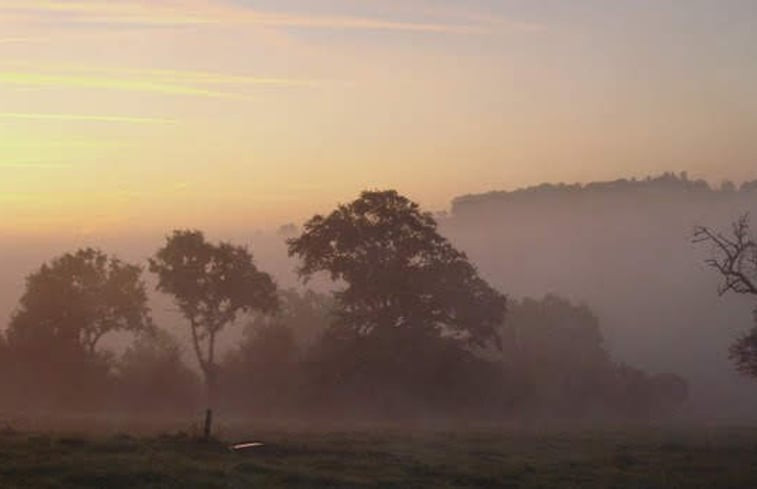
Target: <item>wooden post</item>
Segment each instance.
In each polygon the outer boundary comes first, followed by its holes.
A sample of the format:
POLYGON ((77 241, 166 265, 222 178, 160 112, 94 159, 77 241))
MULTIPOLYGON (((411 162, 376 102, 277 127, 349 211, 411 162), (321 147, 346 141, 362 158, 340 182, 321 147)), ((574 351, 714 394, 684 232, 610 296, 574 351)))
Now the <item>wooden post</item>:
POLYGON ((203 433, 203 437, 205 441, 209 441, 211 436, 212 424, 212 409, 207 409, 205 415, 204 429, 203 433))

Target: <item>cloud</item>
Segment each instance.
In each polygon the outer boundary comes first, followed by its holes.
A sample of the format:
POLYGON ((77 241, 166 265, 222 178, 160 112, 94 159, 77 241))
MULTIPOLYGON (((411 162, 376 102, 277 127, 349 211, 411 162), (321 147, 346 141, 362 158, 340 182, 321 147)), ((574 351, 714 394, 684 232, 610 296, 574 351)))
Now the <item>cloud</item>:
POLYGON ((0 84, 16 85, 26 87, 62 87, 85 88, 114 89, 126 91, 151 92, 163 94, 229 98, 239 98, 237 94, 208 90, 196 87, 145 80, 107 77, 99 76, 91 76, 13 72, 0 72, 0 84))
POLYGON ((0 169, 65 169, 72 168, 73 165, 66 163, 51 163, 30 161, 18 162, 4 162, 0 162, 0 169))
POLYGON ((344 15, 310 15, 286 12, 274 12, 257 10, 237 4, 220 0, 164 1, 147 2, 141 1, 120 1, 116 2, 94 1, 80 1, 0 0, 0 8, 25 17, 29 22, 128 25, 154 26, 225 25, 318 29, 400 31, 426 33, 470 33, 486 31, 487 26, 482 23, 463 24, 444 22, 426 22, 386 19, 388 18, 344 15))
POLYGON ((165 69, 151 69, 87 66, 71 64, 47 64, 43 67, 27 62, 11 62, 4 63, 16 70, 36 69, 40 75, 45 76, 45 73, 85 74, 89 75, 104 75, 109 79, 113 77, 134 77, 138 80, 159 84, 168 83, 170 88, 176 85, 187 87, 194 84, 207 85, 271 86, 276 87, 310 87, 334 82, 329 80, 275 77, 266 77, 205 71, 189 71, 165 69))
POLYGON ((36 43, 48 41, 46 38, 19 37, 12 37, 10 38, 0 38, 0 45, 5 44, 31 43, 36 43))
POLYGON ((0 119, 15 120, 55 121, 82 122, 101 122, 120 123, 143 124, 174 124, 178 122, 176 119, 141 117, 128 116, 106 115, 63 114, 45 113, 24 113, 0 112, 0 119))
POLYGON ((257 87, 282 88, 312 87, 335 82, 322 80, 274 77, 259 77, 247 75, 229 74, 201 71, 183 71, 163 69, 140 69, 97 67, 87 67, 72 65, 55 65, 39 66, 25 62, 6 62, 9 71, 0 71, 0 85, 12 85, 26 89, 43 88, 61 88, 104 89, 134 92, 144 92, 168 95, 250 100, 250 96, 242 92, 246 89, 257 87), (27 71, 33 67, 36 71, 27 71))

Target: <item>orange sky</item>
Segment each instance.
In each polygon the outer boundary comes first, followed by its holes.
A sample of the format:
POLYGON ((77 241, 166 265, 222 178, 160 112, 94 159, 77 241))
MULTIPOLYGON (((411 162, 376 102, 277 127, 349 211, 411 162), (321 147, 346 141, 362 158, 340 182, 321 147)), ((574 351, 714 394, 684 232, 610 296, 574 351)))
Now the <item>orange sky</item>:
POLYGON ((137 229, 274 227, 327 209, 367 188, 394 187, 434 209, 443 209, 455 195, 555 181, 585 181, 681 170, 712 180, 757 178, 757 15, 752 1, 679 0, 549 1, 300 0, 74 1, 0 0, 0 232, 13 234, 122 232, 137 229))

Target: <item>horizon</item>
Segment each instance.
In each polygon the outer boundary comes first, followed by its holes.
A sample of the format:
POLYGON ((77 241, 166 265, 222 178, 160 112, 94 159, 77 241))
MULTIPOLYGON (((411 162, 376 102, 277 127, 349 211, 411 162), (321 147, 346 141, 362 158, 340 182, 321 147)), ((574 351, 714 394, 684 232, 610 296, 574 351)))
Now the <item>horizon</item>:
MULTIPOLYGON (((296 218, 274 221, 260 225, 237 225, 225 223, 221 225, 207 223, 204 228, 190 225, 184 226, 168 224, 164 227, 156 226, 133 229, 120 229, 76 230, 62 233, 58 230, 30 232, 21 232, 0 228, 0 246, 4 240, 17 239, 27 240, 28 243, 43 242, 51 238, 53 234, 64 242, 81 246, 89 240, 108 242, 121 239, 133 240, 138 242, 146 238, 153 239, 163 239, 176 229, 196 229, 214 235, 226 236, 231 235, 239 237, 239 233, 249 238, 277 236, 283 227, 293 225, 299 227, 316 214, 327 214, 335 207, 355 198, 362 192, 368 190, 389 190, 374 188, 358 189, 355 194, 342 200, 324 204, 321 209, 307 212, 296 218)), ((704 178, 693 177, 686 171, 675 172, 665 171, 660 173, 648 175, 620 176, 603 180, 571 181, 543 181, 521 186, 484 189, 478 192, 462 192, 450 196, 445 207, 429 208, 424 206, 422 201, 418 201, 422 209, 433 214, 437 219, 442 216, 454 217, 454 207, 457 201, 467 203, 465 199, 493 196, 537 189, 544 186, 578 186, 584 188, 588 185, 613 183, 622 181, 629 182, 642 182, 660 178, 668 175, 691 182, 703 182, 712 191, 720 191, 723 184, 734 184, 736 190, 741 189, 742 185, 757 182, 757 178, 738 181, 727 179, 715 183, 704 178)), ((412 201, 414 196, 408 196, 412 201)))

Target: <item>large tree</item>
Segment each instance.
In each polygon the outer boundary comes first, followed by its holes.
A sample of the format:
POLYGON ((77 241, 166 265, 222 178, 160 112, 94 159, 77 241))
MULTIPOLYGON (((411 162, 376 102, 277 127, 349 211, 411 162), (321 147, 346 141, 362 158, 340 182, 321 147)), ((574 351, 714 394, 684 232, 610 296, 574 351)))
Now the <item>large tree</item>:
MULTIPOLYGON (((757 243, 751 233, 748 215, 744 215, 732 224, 730 233, 725 234, 703 226, 695 228, 694 243, 705 243, 711 246, 711 256, 705 261, 708 265, 717 271, 722 280, 718 290, 719 294, 723 295, 730 292, 743 295, 757 297, 757 243)), ((730 356, 741 373, 757 378, 757 324, 754 328, 740 338, 731 346, 730 356)), ((757 321, 757 307, 754 312, 755 324, 757 321)))
POLYGON ((437 230, 437 224, 430 213, 422 212, 417 204, 391 190, 363 192, 357 200, 340 206, 327 216, 316 215, 305 224, 301 235, 288 240, 289 254, 301 258, 299 273, 306 280, 319 272, 327 272, 332 278, 345 286, 336 293, 336 324, 363 337, 390 337, 398 334, 409 340, 443 336, 476 346, 499 342, 498 328, 502 325, 506 309, 506 297, 487 284, 479 275, 464 253, 454 248, 437 230))
POLYGON ((87 355, 94 355, 101 339, 108 333, 119 331, 140 332, 152 327, 147 301, 146 289, 141 277, 141 268, 109 256, 97 249, 88 248, 66 254, 42 265, 40 269, 27 277, 25 291, 8 327, 8 339, 11 344, 18 347, 49 347, 59 350, 78 350, 87 355))
POLYGON ((271 313, 278 309, 276 286, 270 275, 259 270, 254 263, 252 255, 247 248, 226 243, 213 244, 206 241, 202 231, 181 230, 173 233, 150 261, 150 270, 158 275, 158 289, 172 296, 183 315, 189 322, 193 347, 205 380, 209 407, 206 428, 206 437, 209 433, 209 421, 217 384, 216 340, 219 333, 227 326, 234 323, 239 314, 252 312, 271 313))

